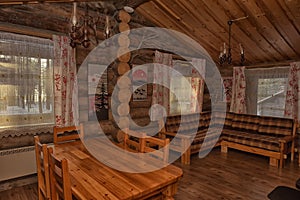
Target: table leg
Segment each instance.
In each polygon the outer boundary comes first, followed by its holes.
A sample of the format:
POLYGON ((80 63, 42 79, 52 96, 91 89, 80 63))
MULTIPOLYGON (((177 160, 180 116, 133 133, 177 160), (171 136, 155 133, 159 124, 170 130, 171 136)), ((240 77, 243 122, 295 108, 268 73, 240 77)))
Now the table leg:
POLYGON ((164 200, 174 200, 174 197, 172 197, 176 194, 177 190, 178 184, 177 182, 168 186, 167 187, 163 192, 164 200))

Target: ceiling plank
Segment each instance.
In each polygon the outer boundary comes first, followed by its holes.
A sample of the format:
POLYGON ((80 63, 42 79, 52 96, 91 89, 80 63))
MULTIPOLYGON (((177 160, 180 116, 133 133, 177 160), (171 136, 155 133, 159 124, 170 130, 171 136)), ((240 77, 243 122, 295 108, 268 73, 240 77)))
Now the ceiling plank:
MULTIPOLYGON (((238 44, 240 43, 244 46, 246 54, 246 59, 258 62, 266 61, 270 60, 270 61, 274 59, 274 57, 266 55, 264 49, 260 48, 257 48, 259 45, 257 41, 250 37, 249 31, 245 31, 247 26, 247 19, 239 22, 234 22, 232 26, 232 41, 233 51, 235 55, 239 55, 240 50, 238 44)), ((229 34, 228 29, 228 20, 247 16, 246 12, 239 11, 235 4, 228 5, 225 1, 221 1, 217 4, 215 0, 212 1, 202 1, 202 3, 196 1, 198 7, 205 7, 206 11, 205 12, 208 18, 212 18, 219 23, 224 27, 225 32, 224 34, 228 37, 229 34), (230 11, 234 12, 234 16, 233 13, 228 12, 230 11)), ((223 41, 227 43, 228 39, 223 41)), ((252 31, 255 32, 255 30, 252 31)))
POLYGON ((292 55, 294 52, 290 47, 284 40, 280 34, 272 24, 265 14, 264 10, 256 1, 252 0, 247 0, 249 1, 241 1, 240 5, 248 14, 249 12, 249 20, 252 20, 252 23, 255 24, 255 28, 256 26, 258 32, 263 35, 266 40, 271 44, 273 48, 279 50, 279 51, 283 57, 284 55, 284 59, 287 60, 291 59, 289 55, 292 55))
MULTIPOLYGON (((226 43, 228 46, 228 39, 229 35, 228 30, 228 26, 227 22, 229 18, 226 14, 222 6, 217 4, 211 5, 211 1, 195 1, 185 2, 181 2, 184 6, 188 10, 196 15, 198 20, 211 32, 213 36, 204 39, 208 41, 212 41, 215 46, 217 52, 220 53, 220 47, 223 47, 223 43, 226 43), (220 40, 214 39, 218 36, 220 40), (201 8, 201 12, 196 8, 201 8)), ((234 59, 233 62, 236 62, 236 64, 239 64, 239 59, 240 53, 239 42, 244 44, 247 42, 246 51, 250 52, 252 53, 247 55, 250 60, 258 59, 259 52, 251 52, 251 42, 247 41, 238 38, 243 35, 238 32, 236 34, 232 35, 231 42, 232 55, 234 59)), ((239 27, 233 27, 235 32, 239 27)), ((255 44, 252 44, 254 48, 255 44)))
MULTIPOLYGON (((160 16, 162 15, 160 9, 151 2, 150 1, 146 7, 147 9, 145 10, 141 7, 137 8, 137 12, 142 13, 143 13, 144 17, 147 18, 151 18, 151 21, 156 24, 156 25, 161 27, 166 28, 177 31, 186 35, 186 30, 179 25, 173 26, 175 24, 171 21, 171 19, 166 16, 160 16), (159 16, 155 16, 155 12, 159 12, 159 16), (164 19, 162 24, 162 20, 158 20, 163 18, 164 19)), ((195 45, 192 41, 183 41, 183 43, 186 47, 187 48, 182 51, 189 52, 188 54, 184 53, 183 55, 190 57, 196 57, 203 56, 203 52, 199 52, 199 46, 195 45)), ((178 35, 172 35, 173 39, 175 39, 175 41, 180 41, 183 39, 181 38, 177 38, 178 35)), ((192 40, 196 40, 194 38, 190 37, 192 40)), ((197 40, 196 43, 198 44, 197 40)), ((206 56, 209 54, 205 55, 206 56)))
MULTIPOLYGON (((64 3, 81 2, 95 2, 95 0, 0 0, 0 5, 14 5, 31 4, 48 3, 64 3)), ((111 1, 109 0, 100 0, 103 1, 111 1)))
POLYGON ((293 49, 294 53, 298 54, 299 57, 300 53, 300 36, 299 34, 291 22, 288 18, 284 11, 277 2, 276 0, 270 0, 268 1, 259 1, 257 2, 260 6, 264 8, 266 16, 277 30, 279 34, 281 34, 284 39, 289 46, 293 49))
MULTIPOLYGON (((147 18, 152 21, 154 20, 156 24, 160 26, 160 27, 167 28, 178 31, 187 35, 191 32, 190 27, 185 27, 182 25, 178 23, 174 23, 172 16, 170 16, 168 15, 166 10, 161 10, 164 9, 158 6, 158 5, 151 2, 147 3, 152 5, 147 5, 147 9, 144 9, 140 7, 136 10, 140 13, 144 13, 142 14, 147 18)), ((193 37, 190 38, 192 38, 197 41, 197 38, 193 37)))
POLYGON ((134 9, 143 4, 151 0, 126 0, 124 1, 116 1, 114 4, 117 9, 121 9, 125 6, 128 6, 134 8, 134 9))
POLYGON ((297 31, 300 36, 300 1, 298 1, 298 8, 297 5, 293 6, 288 6, 294 1, 286 1, 278 0, 277 2, 279 3, 281 7, 284 11, 293 25, 297 31))
MULTIPOLYGON (((273 61, 278 59, 283 59, 280 53, 269 54, 271 55, 265 53, 271 50, 266 48, 270 45, 258 32, 254 27, 253 23, 250 24, 251 20, 249 17, 246 19, 241 21, 237 21, 233 23, 232 28, 232 32, 233 38, 237 43, 241 43, 244 47, 247 54, 252 54, 254 58, 251 62, 258 62, 273 61)), ((240 8, 234 1, 230 1, 230 3, 225 1, 219 1, 219 7, 223 7, 225 11, 217 10, 216 5, 211 1, 205 1, 206 6, 209 8, 211 13, 214 14, 214 18, 225 23, 225 19, 229 20, 230 19, 234 19, 242 17, 248 16, 249 13, 240 8)), ((228 30, 227 33, 228 35, 228 30)))

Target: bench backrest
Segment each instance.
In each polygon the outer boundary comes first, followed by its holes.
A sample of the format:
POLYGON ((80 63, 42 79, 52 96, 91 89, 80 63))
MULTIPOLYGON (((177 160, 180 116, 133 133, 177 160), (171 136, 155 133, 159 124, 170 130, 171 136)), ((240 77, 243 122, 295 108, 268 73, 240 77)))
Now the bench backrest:
POLYGON ((258 130, 258 132, 261 134, 282 135, 293 135, 294 124, 293 119, 284 118, 270 117, 264 117, 266 116, 262 117, 261 116, 258 130))
POLYGON ((241 114, 229 112, 213 112, 213 114, 210 112, 204 112, 200 113, 183 115, 168 116, 166 120, 165 129, 167 132, 178 133, 180 125, 180 133, 185 134, 192 133, 196 130, 207 130, 212 119, 213 126, 218 127, 222 126, 226 129, 240 130, 249 133, 256 133, 272 135, 291 135, 295 134, 295 127, 293 119, 274 117, 259 116, 255 115, 247 114, 241 114))
POLYGON ((253 133, 257 132, 259 126, 260 118, 260 117, 256 115, 240 114, 235 113, 232 122, 232 128, 236 130, 247 131, 245 132, 253 133))
POLYGON ((211 113, 209 112, 204 112, 200 113, 188 114, 182 115, 178 115, 168 116, 166 120, 165 128, 166 132, 170 132, 175 133, 179 132, 182 134, 186 134, 193 133, 200 130, 207 129, 209 126, 211 118, 211 113))

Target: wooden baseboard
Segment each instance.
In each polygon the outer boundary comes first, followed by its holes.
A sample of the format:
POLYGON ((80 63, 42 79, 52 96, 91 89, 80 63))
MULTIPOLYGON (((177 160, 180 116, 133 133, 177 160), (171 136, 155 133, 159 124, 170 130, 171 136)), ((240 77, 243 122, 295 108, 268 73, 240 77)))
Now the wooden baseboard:
POLYGON ((32 183, 37 183, 37 174, 33 174, 31 175, 25 176, 13 179, 2 181, 0 183, 0 192, 7 190, 9 190, 13 188, 20 187, 25 185, 34 184, 32 183))

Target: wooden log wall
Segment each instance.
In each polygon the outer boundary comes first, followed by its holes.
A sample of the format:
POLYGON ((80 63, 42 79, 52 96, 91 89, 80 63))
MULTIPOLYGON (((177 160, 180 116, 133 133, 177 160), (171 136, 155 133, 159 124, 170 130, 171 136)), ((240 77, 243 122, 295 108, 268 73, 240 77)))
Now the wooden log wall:
MULTIPOLYGON (((28 5, 9 7, 2 7, 0 10, 3 11, 3 15, 1 15, 0 20, 7 25, 7 22, 11 23, 14 28, 18 23, 18 26, 36 27, 36 29, 30 29, 17 30, 21 33, 31 35, 38 35, 39 30, 46 30, 47 36, 41 36, 44 37, 51 37, 52 31, 59 33, 66 34, 68 31, 68 26, 70 14, 67 11, 71 10, 72 6, 69 4, 49 4, 50 11, 54 10, 59 12, 55 24, 52 18, 52 13, 50 15, 45 6, 38 4, 36 5, 28 5), (29 21, 28 19, 27 13, 32 13, 32 14, 36 20, 29 21), (39 16, 44 16, 47 15, 46 24, 43 20, 44 18, 39 16)), ((135 42, 140 42, 138 41, 129 41, 125 34, 122 34, 118 41, 121 48, 118 53, 121 60, 118 64, 112 65, 107 69, 108 77, 108 88, 109 98, 112 98, 112 92, 116 85, 119 77, 131 69, 133 65, 139 65, 153 62, 153 50, 150 54, 142 51, 137 51, 135 55, 128 57, 128 54, 121 54, 128 45, 136 46, 135 42), (128 62, 128 58, 132 60, 128 62)), ((129 107, 129 113, 132 118, 138 125, 143 126, 147 125, 150 121, 149 110, 151 106, 152 92, 152 85, 148 85, 147 99, 139 102, 130 100, 129 107)), ((118 28, 120 32, 124 33, 129 30, 130 32, 130 27, 138 27, 142 26, 138 20, 132 19, 129 23, 127 14, 123 13, 119 17, 121 21, 120 22, 118 28)), ((84 95, 79 97, 80 109, 81 115, 80 121, 85 122, 89 121, 87 113, 88 113, 89 99, 84 95)), ((78 69, 92 49, 92 46, 88 49, 78 46, 76 50, 77 54, 76 57, 77 65, 78 69)), ((105 122, 100 122, 108 128, 103 128, 110 134, 115 135, 118 127, 116 126, 111 113, 114 110, 110 110, 109 120, 105 122)), ((118 120, 122 122, 121 126, 125 126, 127 122, 123 116, 128 110, 127 106, 115 109, 114 112, 122 114, 118 120)), ((123 102, 128 96, 128 90, 124 90, 121 88, 128 84, 126 83, 117 85, 117 89, 122 89, 118 96, 123 102)), ((210 96, 207 89, 205 90, 203 110, 210 110, 210 96)), ((224 72, 225 76, 231 76, 232 72, 232 67, 223 67, 220 73, 224 72)), ((99 52, 99 57, 94 61, 101 60, 105 63, 109 56, 99 52)), ((79 84, 79 94, 83 94, 87 94, 87 86, 79 84)), ((192 52, 187 48, 181 48, 181 50, 186 56, 192 52)), ((79 82, 87 77, 87 72, 80 77, 79 78, 79 82)), ((148 74, 152 73, 151 69, 149 69, 148 74)), ((109 106, 111 109, 112 105, 109 106)))
MULTIPOLYGON (((147 54, 139 54, 139 57, 145 58, 146 62, 136 57, 132 58, 131 53, 123 53, 129 51, 129 47, 131 43, 128 36, 130 33, 130 22, 131 16, 127 13, 121 10, 118 17, 120 21, 118 27, 120 34, 116 42, 117 45, 116 54, 117 59, 107 68, 108 92, 108 101, 109 105, 108 120, 101 120, 100 124, 105 124, 105 127, 101 126, 105 133, 111 136, 116 141, 122 141, 123 135, 121 129, 134 126, 130 124, 128 116, 130 116, 134 122, 140 126, 146 126, 150 121, 149 110, 151 106, 152 98, 152 85, 147 85, 147 99, 143 101, 132 101, 132 83, 131 74, 125 74, 135 65, 139 65, 154 61, 153 60, 153 55, 148 56, 147 54)), ((86 85, 87 69, 84 73, 80 73, 78 78, 79 86, 79 98, 80 120, 82 122, 87 122, 90 120, 88 115, 89 101, 87 97, 88 89, 86 85)), ((102 52, 101 48, 97 50, 97 57, 91 56, 89 54, 92 49, 86 49, 80 46, 77 49, 76 59, 78 69, 82 64, 88 55, 90 60, 88 62, 100 64, 108 63, 108 59, 113 55, 107 55, 107 52, 102 52)), ((149 69, 148 74, 152 73, 151 69, 149 69)))

